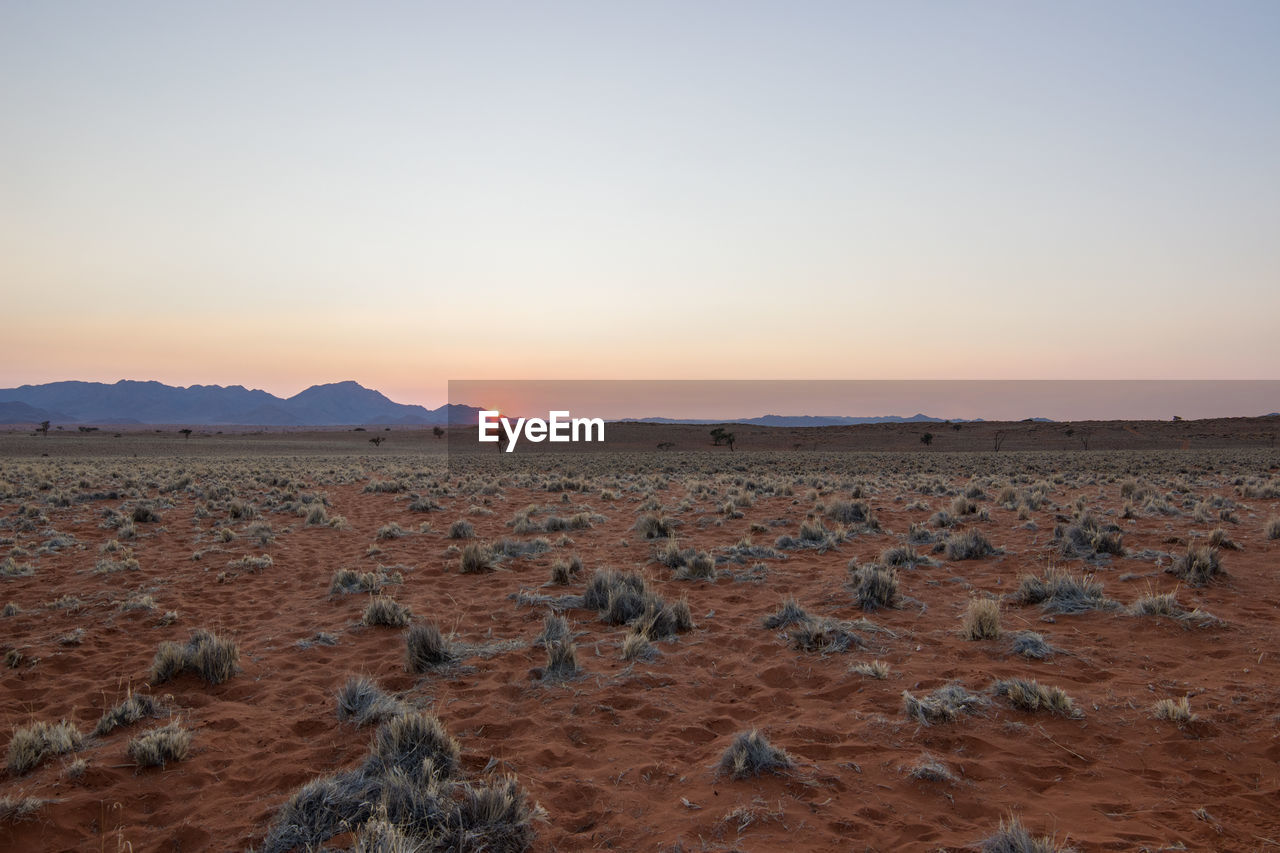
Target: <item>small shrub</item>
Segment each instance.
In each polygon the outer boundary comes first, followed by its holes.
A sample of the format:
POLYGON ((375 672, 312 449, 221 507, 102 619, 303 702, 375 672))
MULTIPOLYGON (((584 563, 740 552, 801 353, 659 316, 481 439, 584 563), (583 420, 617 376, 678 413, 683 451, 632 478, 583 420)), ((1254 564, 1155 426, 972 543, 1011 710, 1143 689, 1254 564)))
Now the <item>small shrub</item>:
POLYGON ((165 682, 185 672, 193 672, 200 675, 211 685, 217 685, 233 676, 237 668, 239 653, 236 643, 232 640, 220 637, 204 629, 198 629, 192 633, 191 638, 185 646, 174 642, 162 642, 155 655, 149 679, 153 685, 165 682))
POLYGON ((945 551, 947 559, 957 561, 979 559, 998 552, 990 543, 982 532, 975 528, 970 528, 961 534, 949 536, 945 542, 945 551))
POLYGON ((1077 577, 1051 568, 1041 577, 1027 575, 1022 577, 1018 590, 1013 595, 1014 600, 1023 604, 1041 604, 1044 611, 1052 613, 1077 613, 1098 609, 1113 609, 1118 605, 1105 597, 1102 584, 1088 574, 1077 577))
POLYGON ((763 621, 764 628, 777 629, 784 628, 792 624, 805 621, 810 618, 806 611, 802 608, 794 598, 787 598, 776 612, 766 617, 763 621))
POLYGON ((650 513, 641 517, 632 529, 646 539, 668 538, 674 534, 675 522, 667 517, 650 513))
POLYGON ((412 614, 409 609, 389 596, 377 595, 371 597, 362 614, 362 623, 367 626, 379 626, 395 628, 405 627, 409 622, 412 614))
POLYGON ((1238 551, 1243 550, 1239 544, 1231 539, 1227 531, 1223 528, 1216 528, 1211 533, 1209 537, 1209 547, 1218 549, 1238 551))
POLYGON ((1006 698, 1016 708, 1029 712, 1047 711, 1064 716, 1074 717, 1079 715, 1071 698, 1059 687, 1039 684, 1037 681, 1018 678, 996 681, 993 686, 995 693, 1006 698))
POLYGON ((904 715, 916 720, 923 726, 938 722, 953 722, 962 714, 974 714, 988 703, 982 697, 971 693, 962 686, 953 684, 936 689, 929 695, 919 699, 906 690, 902 694, 904 715))
POLYGON ((1185 554, 1179 556, 1165 571, 1172 574, 1192 586, 1201 587, 1223 572, 1220 562, 1218 550, 1211 546, 1201 546, 1189 545, 1185 554))
POLYGON ((718 766, 720 771, 728 774, 735 779, 742 779, 768 772, 778 772, 788 770, 794 766, 794 762, 786 752, 770 744, 766 737, 757 728, 737 734, 733 741, 723 754, 718 766))
POLYGON ((1020 631, 1013 635, 1012 652, 1031 659, 1044 659, 1053 655, 1057 651, 1045 639, 1041 634, 1031 631, 1020 631))
POLYGON ((81 748, 83 737, 72 723, 64 720, 54 724, 41 721, 14 730, 7 752, 7 768, 10 774, 19 775, 27 772, 38 765, 47 757, 73 752, 81 748))
POLYGON ((692 556, 675 574, 676 579, 683 580, 702 580, 714 582, 717 576, 717 571, 714 558, 705 552, 700 552, 692 556))
POLYGON ((647 659, 657 652, 643 631, 631 630, 625 637, 622 648, 622 659, 630 661, 647 659))
POLYGON ((476 574, 492 571, 494 567, 494 556, 485 545, 478 543, 469 543, 463 550, 460 560, 460 572, 464 574, 476 574))
POLYGON ((962 636, 969 640, 998 639, 1001 635, 1001 618, 999 602, 995 599, 985 598, 972 598, 963 619, 962 636))
POLYGON ((1197 716, 1191 710, 1188 697, 1184 696, 1178 699, 1161 699, 1153 705, 1152 712, 1155 719, 1171 721, 1181 725, 1197 721, 1197 716))
POLYGON ((468 521, 464 519, 460 519, 453 522, 449 527, 447 536, 451 539, 469 539, 474 537, 474 526, 468 521))
POLYGON ((437 717, 429 713, 413 713, 397 716, 382 724, 376 733, 364 771, 366 776, 382 775, 392 770, 399 770, 412 779, 421 781, 426 774, 439 779, 449 779, 456 773, 459 766, 460 746, 437 717))
POLYGON ((1265 535, 1268 540, 1273 540, 1280 539, 1280 517, 1273 517, 1268 520, 1265 529, 1265 535))
POLYGON ((1074 853, 1074 849, 1058 845, 1052 836, 1034 836, 1024 827, 1016 816, 1010 815, 1007 821, 1003 818, 996 833, 982 841, 980 847, 982 853, 1074 853))
POLYGON ((188 756, 193 733, 183 728, 175 721, 164 726, 144 733, 131 740, 128 747, 128 756, 140 767, 164 766, 171 761, 180 761, 188 756))
POLYGON ((854 591, 855 603, 864 610, 872 611, 882 608, 891 608, 896 606, 898 598, 898 582, 896 568, 872 564, 854 568, 851 580, 854 591))
POLYGON ((544 672, 544 677, 550 679, 559 679, 572 677, 578 673, 579 667, 577 657, 576 646, 571 639, 565 637, 553 641, 547 644, 547 662, 544 672))
POLYGON ((130 693, 124 700, 104 713, 98 722, 93 733, 97 736, 104 736, 116 728, 122 726, 130 725, 144 718, 155 716, 159 710, 159 705, 151 695, 130 693))
POLYGON ((792 645, 798 650, 823 653, 822 654, 847 652, 851 647, 862 647, 865 643, 844 624, 832 619, 809 617, 795 625, 791 632, 792 645))
POLYGON ((0 798, 0 824, 7 824, 29 819, 44 805, 46 801, 32 797, 6 795, 0 798))
POLYGON ((406 660, 407 668, 413 672, 425 672, 433 668, 449 664, 455 660, 457 655, 450 641, 433 622, 414 624, 406 634, 406 643, 407 649, 406 660))
POLYGON ((362 676, 353 676, 337 691, 337 716, 340 721, 350 721, 361 726, 391 718, 405 712, 405 707, 401 702, 382 691, 372 679, 362 676))
POLYGON ((851 671, 858 674, 879 680, 883 680, 888 677, 890 670, 889 665, 880 660, 875 660, 868 662, 861 662, 854 665, 850 669, 851 671))

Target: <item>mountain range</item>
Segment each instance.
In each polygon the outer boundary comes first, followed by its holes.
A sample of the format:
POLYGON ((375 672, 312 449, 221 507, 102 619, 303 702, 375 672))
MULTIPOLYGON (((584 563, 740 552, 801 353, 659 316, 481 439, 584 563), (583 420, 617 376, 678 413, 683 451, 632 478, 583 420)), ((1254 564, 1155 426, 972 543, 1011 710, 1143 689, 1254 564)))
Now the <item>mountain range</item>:
POLYGON ((288 426, 476 424, 478 408, 448 404, 437 409, 396 403, 377 391, 349 381, 313 386, 287 399, 241 386, 196 385, 181 388, 154 381, 122 380, 113 384, 67 381, 0 390, 0 423, 103 424, 277 425, 288 426))

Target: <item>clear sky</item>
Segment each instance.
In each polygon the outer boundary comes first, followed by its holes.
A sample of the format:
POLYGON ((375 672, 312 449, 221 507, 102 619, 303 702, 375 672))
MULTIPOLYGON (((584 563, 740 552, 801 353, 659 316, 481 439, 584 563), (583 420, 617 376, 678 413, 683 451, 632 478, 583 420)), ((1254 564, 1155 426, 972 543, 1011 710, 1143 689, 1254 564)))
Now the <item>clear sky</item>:
POLYGON ((471 2, 0 2, 0 387, 69 378, 250 385, 288 396, 311 384, 353 378, 402 402, 444 403, 447 379, 522 378, 1280 378, 1280 2, 1089 0, 1078 2, 471 2))

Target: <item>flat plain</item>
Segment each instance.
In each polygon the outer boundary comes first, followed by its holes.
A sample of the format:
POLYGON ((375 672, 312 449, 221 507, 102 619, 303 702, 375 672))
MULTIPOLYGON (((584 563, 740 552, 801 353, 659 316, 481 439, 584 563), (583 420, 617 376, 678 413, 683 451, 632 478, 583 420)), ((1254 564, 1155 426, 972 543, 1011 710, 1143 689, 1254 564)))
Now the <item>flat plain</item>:
POLYGON ((363 434, 181 436, 144 433, 0 437, 0 728, 7 740, 0 847, 17 850, 376 849, 376 834, 429 850, 977 850, 1022 828, 1049 846, 999 849, 1258 850, 1280 847, 1280 456, 1256 421, 1238 428, 1239 446, 1110 447, 1056 434, 1054 447, 1032 450, 1027 425, 993 453, 989 426, 948 450, 949 430, 925 447, 915 426, 883 431, 889 452, 802 442, 777 432, 776 446, 652 451, 651 434, 605 453, 445 456, 446 441, 398 432, 378 448, 363 434))

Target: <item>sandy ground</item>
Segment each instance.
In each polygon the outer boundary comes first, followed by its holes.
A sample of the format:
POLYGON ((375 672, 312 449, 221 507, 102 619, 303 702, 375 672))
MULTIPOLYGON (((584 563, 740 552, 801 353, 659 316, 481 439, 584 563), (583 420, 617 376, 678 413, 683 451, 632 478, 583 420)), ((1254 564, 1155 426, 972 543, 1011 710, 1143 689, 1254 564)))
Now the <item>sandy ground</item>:
POLYGON ((361 762, 373 731, 337 720, 333 693, 351 674, 366 674, 411 705, 434 711, 460 740, 468 772, 511 771, 545 811, 535 850, 929 850, 972 847, 1013 812, 1028 826, 1084 849, 1262 850, 1280 847, 1280 559, 1280 544, 1263 533, 1280 500, 1242 496, 1246 480, 1274 478, 1279 455, 1261 450, 1251 455, 1018 454, 937 456, 931 469, 909 457, 737 453, 687 465, 676 455, 639 470, 633 457, 594 463, 587 491, 550 492, 537 465, 457 487, 432 460, 367 456, 132 460, 9 458, 0 505, 0 549, 35 574, 0 579, 0 599, 19 611, 0 620, 0 644, 21 657, 0 672, 0 732, 36 721, 72 720, 84 733, 130 689, 163 699, 165 716, 86 739, 82 750, 0 778, 0 795, 45 800, 30 819, 0 824, 0 848, 15 850, 237 850, 259 842, 280 805, 299 784, 361 762), (586 577, 602 568, 639 569, 668 601, 688 595, 696 626, 639 663, 620 659, 625 626, 608 626, 592 610, 568 608, 583 673, 563 683, 539 680, 546 653, 534 643, 547 610, 515 596, 581 594, 586 577), (857 533, 829 551, 795 550, 774 558, 723 563, 716 583, 677 581, 633 528, 647 500, 676 522, 679 546, 723 554, 743 537, 768 546, 859 482, 882 529, 857 533), (958 524, 979 529, 1004 553, 958 562, 919 546, 936 563, 900 569, 897 607, 865 613, 852 602, 847 565, 871 562, 974 482, 988 518, 958 524), (367 595, 328 594, 334 570, 380 566, 404 576, 389 594, 481 651, 444 670, 423 675, 405 672, 403 630, 360 625, 367 595), (1093 572, 1122 606, 1151 591, 1170 592, 1220 620, 1207 626, 1114 610, 1052 615, 1008 599, 1022 577, 1051 567, 1093 572), (518 538, 507 522, 531 504, 534 519, 586 510, 604 517, 590 529, 543 534, 554 546, 541 556, 504 559, 492 574, 462 575, 445 531, 456 518, 471 521, 479 541, 518 538), (161 640, 184 640, 198 627, 235 637, 242 671, 216 687, 189 675, 149 687, 148 669, 161 640), (766 630, 761 621, 791 595, 812 615, 873 622, 866 649, 824 654, 794 649, 788 629, 766 630), (119 533, 102 527, 104 510, 131 506, 130 493, 157 500, 161 521, 136 524, 136 570, 94 574, 101 546, 119 533), (1087 561, 1061 555, 1052 530, 1073 517, 1078 502, 1121 529, 1128 554, 1087 561), (793 770, 735 781, 715 769, 735 733, 757 727, 795 760, 793 770), (129 739, 172 712, 195 733, 190 757, 160 769, 138 770, 125 754, 129 739), (903 714, 903 691, 918 695, 956 682, 990 701, 975 715, 927 726, 903 714), (1191 589, 1161 569, 1220 525, 1242 549, 1220 552, 1225 576, 1191 589), (990 692, 993 680, 1017 675, 1062 687, 1075 701, 1078 717, 1020 711, 990 692), (1004 638, 968 642, 959 629, 971 596, 1002 595, 1004 638), (345 528, 306 527, 297 513, 271 510, 298 492, 323 493, 345 528), (1153 482, 1182 504, 1122 519, 1123 481, 1153 482), (995 502, 1002 483, 1048 485, 1047 502, 1021 517, 995 502), (437 482, 440 511, 413 512, 406 493, 369 493, 368 482, 393 478, 426 495, 437 482), (1036 630, 1060 651, 1044 661, 1014 655, 1007 634, 1036 630), (1198 720, 1182 725, 1152 717, 1155 701, 1187 696, 1198 720), (546 586, 552 564, 575 554, 586 570, 567 587, 546 586), (1191 503, 1216 496, 1228 502, 1235 521, 1192 517, 1191 503), (788 486, 725 514, 724 500, 766 482, 788 486), (850 669, 873 659, 889 664, 889 677, 878 681, 850 669), (229 517, 232 495, 260 507, 256 520, 229 517), (260 572, 233 568, 234 560, 266 553, 274 564, 260 572), (916 779, 911 770, 931 760, 951 779, 916 779), (123 611, 123 601, 153 595, 156 610, 123 611), (264 546, 251 540, 253 525, 266 522, 275 538, 264 546), (376 531, 394 521, 407 535, 382 541, 376 531), (114 482, 116 498, 81 499, 114 482), (337 645, 307 644, 319 631, 334 635, 337 645), (934 483, 933 495, 906 487, 912 481, 934 483), (212 532, 225 526, 237 537, 218 543, 212 532), (67 544, 41 548, 57 532, 67 544))

